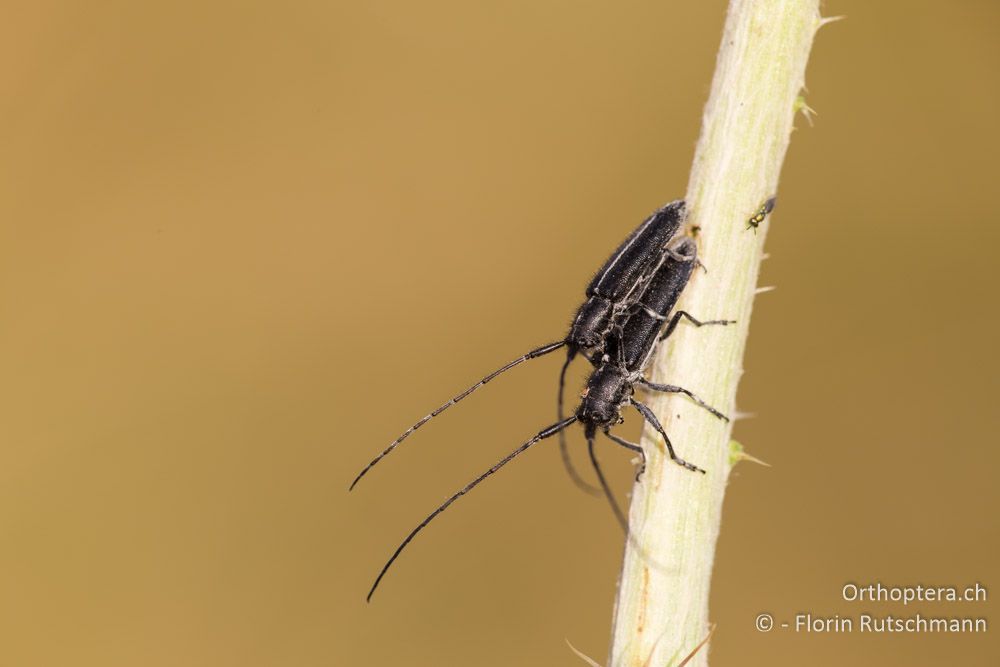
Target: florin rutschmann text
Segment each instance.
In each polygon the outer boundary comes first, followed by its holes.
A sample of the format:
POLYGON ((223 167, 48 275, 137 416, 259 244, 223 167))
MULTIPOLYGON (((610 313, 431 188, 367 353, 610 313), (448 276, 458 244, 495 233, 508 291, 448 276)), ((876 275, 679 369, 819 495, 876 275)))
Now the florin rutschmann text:
POLYGON ((841 588, 841 597, 844 602, 865 605, 864 612, 857 614, 826 614, 811 612, 797 612, 786 620, 765 612, 756 616, 755 625, 759 632, 769 632, 775 628, 807 634, 844 634, 857 632, 879 634, 965 633, 974 634, 988 632, 988 621, 984 617, 972 615, 929 614, 925 612, 895 613, 875 613, 872 608, 884 604, 900 604, 904 606, 919 603, 983 603, 987 601, 987 588, 980 583, 964 586, 930 586, 924 585, 886 586, 881 583, 859 584, 851 582, 841 588))

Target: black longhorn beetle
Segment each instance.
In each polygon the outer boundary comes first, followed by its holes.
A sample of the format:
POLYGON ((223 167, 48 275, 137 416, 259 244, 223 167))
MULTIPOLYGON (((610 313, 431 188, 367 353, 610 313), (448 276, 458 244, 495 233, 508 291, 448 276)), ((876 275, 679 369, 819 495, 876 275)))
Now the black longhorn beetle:
POLYGON ((674 248, 675 254, 665 257, 638 301, 633 306, 621 325, 609 336, 606 352, 598 362, 582 395, 583 400, 576 413, 577 419, 583 423, 590 459, 603 491, 623 529, 628 531, 627 520, 613 497, 594 453, 594 437, 598 428, 612 441, 641 455, 641 464, 636 475, 637 482, 645 469, 645 452, 641 447, 610 432, 611 426, 622 422, 621 409, 631 404, 662 437, 669 455, 674 462, 690 470, 705 473, 702 469, 678 457, 661 424, 649 408, 633 398, 635 384, 651 391, 683 394, 718 418, 728 421, 727 417, 707 404, 687 389, 674 385, 654 383, 646 379, 643 374, 658 344, 670 336, 683 318, 698 326, 731 324, 729 320, 699 321, 685 311, 677 311, 668 321, 668 317, 687 283, 696 262, 696 242, 690 238, 681 238, 674 248))
POLYGON ((413 430, 497 375, 522 362, 566 346, 571 348, 564 369, 580 349, 596 349, 593 355, 583 354, 596 366, 581 397, 582 402, 573 415, 545 428, 452 496, 429 515, 405 538, 380 571, 367 596, 368 601, 390 567, 413 538, 428 524, 456 500, 536 443, 558 433, 577 421, 583 423, 590 458, 602 487, 619 521, 625 525, 624 517, 614 500, 594 453, 594 438, 598 429, 614 442, 643 456, 637 480, 646 466, 642 447, 610 433, 611 427, 623 421, 620 411, 631 404, 663 438, 671 459, 688 470, 706 472, 677 456, 662 426, 649 408, 633 398, 635 384, 654 391, 684 394, 717 417, 728 419, 689 391, 678 386, 652 383, 643 377, 643 372, 657 344, 672 333, 683 317, 697 326, 732 323, 726 320, 699 321, 683 310, 675 313, 661 335, 661 330, 689 279, 697 260, 695 241, 684 237, 669 246, 665 244, 679 227, 684 215, 684 202, 674 202, 658 211, 631 234, 595 277, 587 291, 588 300, 580 309, 567 339, 538 348, 494 372, 413 426, 361 472, 354 483, 413 430), (641 240, 657 237, 648 230, 668 210, 670 222, 658 221, 663 229, 670 229, 670 234, 642 256, 643 267, 635 268, 640 251, 632 250, 641 240), (616 301, 600 292, 602 277, 616 271, 616 301), (616 259, 631 258, 633 266, 616 268, 616 259), (573 336, 579 323, 582 331, 594 337, 573 336), (592 310, 599 313, 593 318, 580 317, 592 310))
MULTIPOLYGON (((351 490, 368 471, 424 424, 498 376, 526 361, 546 355, 563 347, 567 347, 567 357, 559 376, 558 415, 562 420, 563 390, 568 366, 580 351, 592 350, 601 352, 605 339, 616 322, 638 296, 656 264, 667 250, 667 243, 677 232, 685 215, 684 201, 678 200, 659 208, 628 236, 609 258, 591 281, 586 290, 586 300, 577 312, 565 339, 534 349, 487 375, 412 425, 362 469, 350 486, 351 490)), ((561 435, 560 449, 564 465, 575 483, 586 490, 593 490, 576 473, 571 463, 565 441, 561 435)))
MULTIPOLYGON (((568 367, 579 352, 589 350, 599 355, 602 351, 608 336, 628 309, 642 293, 648 281, 665 254, 675 254, 667 244, 676 233, 686 215, 685 202, 678 200, 666 205, 656 211, 625 239, 593 278, 586 291, 587 299, 577 312, 566 338, 567 356, 559 374, 557 404, 557 419, 562 421, 565 380, 568 367)), ((590 493, 595 490, 578 476, 569 456, 564 432, 559 432, 559 446, 562 460, 565 468, 576 485, 590 493)))

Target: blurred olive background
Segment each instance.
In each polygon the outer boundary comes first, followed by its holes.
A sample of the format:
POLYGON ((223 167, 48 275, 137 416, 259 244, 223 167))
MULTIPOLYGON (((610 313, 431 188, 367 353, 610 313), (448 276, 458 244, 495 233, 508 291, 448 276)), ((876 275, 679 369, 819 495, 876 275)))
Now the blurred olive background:
MULTIPOLYGON (((368 606, 363 598, 377 570, 407 531, 441 500, 554 418, 555 357, 521 367, 423 429, 348 495, 352 475, 411 422, 500 363, 562 335, 590 274, 623 236, 657 205, 683 194, 721 32, 726 3, 717 2, 394 2, 6 2, 0 37, 0 439, 0 665, 581 665, 565 641, 604 663, 623 537, 604 503, 576 491, 562 471, 554 441, 534 450, 459 502, 414 542, 368 606)), ((999 587, 997 309, 1000 5, 985 1, 939 2, 829 2, 824 13, 850 17, 819 32, 807 75, 815 127, 799 117, 770 230, 762 283, 779 287, 757 301, 738 408, 758 417, 738 423, 734 436, 772 468, 740 464, 731 481, 713 581, 713 665, 998 665, 1000 648, 990 635, 810 635, 753 630, 760 611, 790 622, 796 613, 994 616, 992 604, 847 604, 839 596, 845 582, 999 587)), ((610 446, 602 455, 623 499, 631 483, 629 455, 610 446)), ((573 433, 576 460, 585 462, 580 434, 573 433)))

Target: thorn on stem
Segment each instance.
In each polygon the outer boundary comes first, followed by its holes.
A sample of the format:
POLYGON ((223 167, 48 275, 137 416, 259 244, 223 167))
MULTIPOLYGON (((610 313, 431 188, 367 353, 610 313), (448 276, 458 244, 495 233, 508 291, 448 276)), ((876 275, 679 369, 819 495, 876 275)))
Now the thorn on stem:
POLYGON ((826 25, 846 19, 848 17, 845 15, 836 15, 838 16, 824 17, 820 18, 817 24, 817 30, 818 30, 826 25))

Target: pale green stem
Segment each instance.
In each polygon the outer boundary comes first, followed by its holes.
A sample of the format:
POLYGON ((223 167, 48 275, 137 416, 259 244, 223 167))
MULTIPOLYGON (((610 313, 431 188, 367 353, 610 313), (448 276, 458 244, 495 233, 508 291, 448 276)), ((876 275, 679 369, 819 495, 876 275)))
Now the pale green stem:
MULTIPOLYGON (((732 0, 688 187, 689 232, 696 227, 700 258, 708 272, 695 272, 679 306, 699 319, 735 319, 736 325, 697 328, 683 323, 659 350, 653 363, 652 380, 686 387, 722 411, 733 414, 764 240, 771 216, 754 232, 746 223, 768 198, 776 194, 780 169, 788 146, 812 42, 821 22, 818 0, 732 0)), ((708 471, 704 476, 674 465, 666 455, 662 439, 647 426, 642 443, 650 461, 632 496, 630 522, 635 544, 627 544, 616 606, 610 663, 611 667, 677 666, 709 633, 708 603, 711 574, 725 488, 729 473, 731 424, 724 423, 682 396, 649 394, 645 399, 660 419, 680 456, 708 471)), ((707 665, 708 646, 701 648, 687 665, 707 665)))

